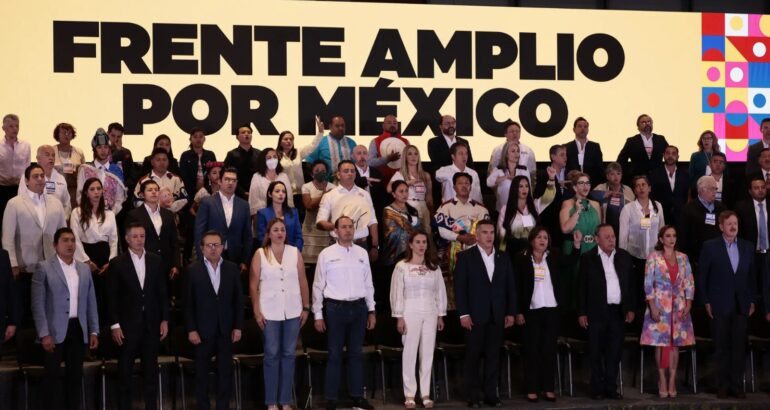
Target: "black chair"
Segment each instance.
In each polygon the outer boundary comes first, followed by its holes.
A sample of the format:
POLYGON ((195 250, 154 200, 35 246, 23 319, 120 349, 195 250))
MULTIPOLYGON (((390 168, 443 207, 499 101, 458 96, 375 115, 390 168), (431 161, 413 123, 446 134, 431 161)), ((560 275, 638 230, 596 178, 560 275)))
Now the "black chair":
POLYGON ((238 408, 242 408, 242 398, 241 394, 242 388, 242 374, 245 369, 252 372, 256 372, 259 368, 263 366, 264 353, 264 349, 262 333, 254 319, 244 320, 243 326, 241 340, 234 345, 234 360, 236 364, 236 372, 237 376, 235 381, 238 386, 236 389, 238 408))
POLYGON ((758 313, 757 311, 749 320, 749 333, 748 340, 749 344, 750 376, 751 386, 752 392, 756 392, 755 358, 754 357, 756 352, 763 354, 770 351, 770 329, 767 328, 764 315, 758 313))
POLYGON ((466 347, 464 334, 464 330, 460 325, 459 318, 455 312, 449 312, 444 320, 445 325, 444 330, 437 336, 437 345, 435 351, 442 357, 444 376, 444 384, 446 400, 450 400, 448 365, 448 359, 459 362, 464 359, 466 347))

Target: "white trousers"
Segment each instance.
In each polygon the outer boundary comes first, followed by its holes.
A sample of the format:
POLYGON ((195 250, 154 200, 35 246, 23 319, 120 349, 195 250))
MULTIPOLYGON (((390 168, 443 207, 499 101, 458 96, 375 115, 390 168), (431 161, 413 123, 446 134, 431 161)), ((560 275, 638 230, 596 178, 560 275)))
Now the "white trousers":
POLYGON ((402 342, 404 346, 402 361, 402 372, 405 397, 415 397, 417 390, 417 381, 415 377, 416 363, 419 351, 420 362, 419 373, 419 386, 421 396, 429 396, 431 375, 437 328, 438 315, 434 313, 412 313, 404 312, 404 318, 407 330, 406 335, 402 336, 402 342))

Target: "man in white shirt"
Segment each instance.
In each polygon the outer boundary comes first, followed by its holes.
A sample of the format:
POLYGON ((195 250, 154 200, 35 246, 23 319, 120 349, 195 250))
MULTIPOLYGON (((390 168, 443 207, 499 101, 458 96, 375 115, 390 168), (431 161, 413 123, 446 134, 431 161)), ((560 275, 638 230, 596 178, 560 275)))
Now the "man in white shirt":
POLYGON ((342 160, 337 167, 338 172, 339 186, 324 194, 319 205, 316 222, 317 228, 326 231, 332 231, 333 238, 337 231, 333 222, 343 215, 353 219, 355 229, 353 241, 358 245, 369 249, 370 260, 376 261, 378 254, 378 223, 375 210, 369 193, 355 185, 356 168, 354 162, 347 160, 342 160))
POLYGON ((0 142, 0 214, 3 213, 7 203, 17 194, 19 183, 26 167, 30 165, 31 160, 30 143, 18 139, 19 125, 19 117, 14 114, 6 114, 3 119, 2 126, 5 136, 2 142, 0 142))
POLYGON ((145 409, 155 409, 158 389, 158 358, 160 343, 168 334, 169 305, 167 295, 165 274, 161 257, 145 250, 145 230, 143 225, 137 222, 127 224, 125 238, 129 250, 110 261, 106 281, 106 300, 108 304, 107 314, 113 340, 118 347, 119 408, 125 410, 132 408, 132 375, 136 358, 141 358, 144 378, 144 397, 145 409))
MULTIPOLYGON (((520 149, 520 158, 519 163, 527 167, 530 172, 531 186, 535 186, 537 169, 534 151, 529 147, 520 142, 521 134, 521 127, 519 123, 515 121, 510 121, 506 127, 504 136, 507 142, 514 142, 518 144, 520 149)), ((503 143, 494 148, 490 160, 488 167, 488 175, 498 166, 503 153, 503 149, 506 143, 503 143)))
POLYGON ((343 354, 343 346, 347 348, 349 394, 353 399, 353 407, 366 410, 375 408, 364 398, 363 383, 362 348, 366 329, 373 330, 376 324, 374 294, 371 269, 365 250, 353 243, 355 228, 354 221, 348 216, 342 216, 334 221, 334 229, 337 239, 337 244, 327 247, 319 254, 313 285, 313 303, 312 308, 315 318, 314 326, 318 332, 327 332, 328 360, 326 367, 324 395, 327 401, 326 410, 336 410, 343 354))
MULTIPOLYGON (((54 168, 55 152, 53 147, 49 145, 41 145, 37 150, 36 158, 37 164, 43 168, 45 180, 44 191, 45 195, 51 195, 58 199, 62 204, 65 214, 65 218, 68 220, 72 209, 71 200, 65 178, 54 168)), ((26 180, 25 182, 19 185, 18 193, 22 194, 27 192, 26 180)))
POLYGON ((442 167, 436 171, 435 179, 441 184, 442 190, 442 202, 449 201, 455 197, 453 177, 456 173, 464 172, 472 177, 471 186, 470 198, 476 202, 483 203, 480 181, 479 177, 475 170, 467 166, 469 157, 469 150, 467 146, 463 144, 455 144, 450 149, 450 153, 452 160, 452 164, 447 166, 442 167))
POLYGON ((616 379, 621 357, 625 324, 633 322, 636 296, 642 289, 635 289, 631 256, 624 250, 616 247, 616 238, 613 227, 609 224, 602 224, 597 227, 596 234, 598 246, 581 256, 576 287, 579 325, 588 331, 588 348, 591 367, 591 397, 597 401, 605 398, 618 399, 623 398, 617 391, 616 379))
POLYGON ((94 287, 89 267, 83 263, 75 261, 74 256, 76 245, 76 239, 71 229, 65 227, 56 230, 52 242, 56 251, 55 255, 40 263, 32 279, 32 310, 36 332, 44 351, 44 361, 45 373, 42 385, 43 389, 44 408, 79 410, 81 406, 83 368, 82 367, 86 344, 92 350, 98 347, 99 322, 94 287), (62 384, 60 365, 63 360, 65 364, 65 376, 62 384))

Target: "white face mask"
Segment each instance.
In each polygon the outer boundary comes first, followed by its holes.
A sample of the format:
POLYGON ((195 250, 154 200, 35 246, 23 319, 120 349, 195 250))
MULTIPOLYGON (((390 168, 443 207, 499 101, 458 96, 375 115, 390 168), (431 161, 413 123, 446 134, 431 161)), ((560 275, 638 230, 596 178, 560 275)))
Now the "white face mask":
POLYGON ((276 169, 276 168, 278 164, 278 159, 272 158, 273 159, 268 159, 266 160, 266 164, 268 169, 272 170, 276 169))

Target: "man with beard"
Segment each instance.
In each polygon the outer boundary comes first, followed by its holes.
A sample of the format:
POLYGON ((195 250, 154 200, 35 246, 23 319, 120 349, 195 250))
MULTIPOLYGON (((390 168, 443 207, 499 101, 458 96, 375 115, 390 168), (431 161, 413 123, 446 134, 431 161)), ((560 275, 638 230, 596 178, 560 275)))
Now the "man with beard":
POLYGON ((464 138, 456 136, 456 119, 450 115, 442 115, 440 125, 441 135, 431 138, 428 142, 428 155, 430 159, 431 166, 431 170, 434 171, 444 166, 451 165, 453 161, 450 152, 450 148, 456 143, 462 143, 466 145, 468 149, 468 156, 467 165, 472 167, 473 163, 472 155, 469 142, 464 138))
MULTIPOLYGON (((352 153, 356 145, 355 141, 345 135, 345 120, 340 116, 336 116, 331 118, 329 134, 326 137, 316 138, 310 146, 303 148, 301 154, 311 151, 306 155, 302 155, 307 163, 311 163, 316 160, 321 159, 327 164, 328 174, 328 180, 332 181, 334 176, 333 172, 343 160, 352 160, 352 153)), ((323 133, 323 124, 318 124, 319 133, 323 133)), ((316 122, 321 122, 318 118, 316 122)))
POLYGON ((84 182, 90 178, 97 178, 102 182, 104 199, 106 209, 112 210, 116 215, 120 212, 126 199, 126 189, 123 180, 123 171, 118 164, 110 163, 110 137, 102 128, 98 128, 91 142, 94 157, 93 161, 82 165, 78 168, 77 187, 77 192, 76 199, 79 204, 84 182))
POLYGON ((650 182, 652 186, 652 197, 662 205, 664 212, 664 219, 670 225, 677 225, 680 214, 688 199, 688 185, 689 177, 687 169, 683 167, 678 167, 679 150, 676 146, 670 145, 664 150, 664 166, 652 170, 650 174, 650 182))
POLYGON ((629 137, 618 156, 617 162, 623 167, 623 181, 626 185, 630 185, 634 177, 638 175, 647 175, 653 169, 661 165, 664 151, 668 144, 664 136, 652 133, 653 127, 653 120, 649 115, 643 114, 637 118, 637 126, 639 134, 629 137))
POLYGON ((388 165, 390 162, 399 161, 401 158, 401 152, 404 146, 411 144, 406 138, 402 137, 399 131, 399 124, 395 115, 390 114, 385 117, 382 125, 383 131, 381 135, 371 141, 369 149, 368 165, 377 170, 383 177, 383 186, 387 186, 393 174, 400 169, 400 166, 394 168, 388 165), (402 148, 388 153, 383 153, 381 147, 384 141, 391 139, 386 144, 394 142, 393 140, 400 140, 401 144, 395 143, 402 148))
POLYGON ((600 145, 596 142, 592 141, 588 141, 589 125, 588 121, 582 117, 578 117, 574 122, 573 126, 574 140, 565 144, 567 156, 566 172, 574 170, 578 170, 589 175, 592 187, 604 182, 604 171, 603 156, 600 145))

